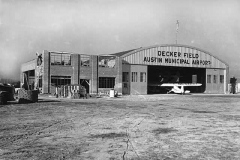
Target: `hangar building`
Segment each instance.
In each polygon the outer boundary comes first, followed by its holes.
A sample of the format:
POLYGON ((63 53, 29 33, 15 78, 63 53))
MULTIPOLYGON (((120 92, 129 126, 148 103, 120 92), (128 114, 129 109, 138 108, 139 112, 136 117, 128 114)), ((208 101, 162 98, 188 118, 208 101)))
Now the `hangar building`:
POLYGON ((120 94, 128 95, 135 94, 151 94, 166 93, 170 89, 159 85, 165 83, 201 83, 203 86, 185 87, 193 93, 227 93, 227 81, 229 78, 229 69, 228 64, 214 56, 208 52, 198 48, 184 45, 174 44, 166 44, 164 45, 158 45, 140 48, 108 55, 90 55, 62 52, 54 52, 44 50, 41 57, 25 63, 21 67, 21 83, 28 82, 29 86, 35 87, 39 87, 42 93, 55 93, 55 86, 71 84, 80 84, 86 87, 88 93, 92 94, 105 93, 114 88, 120 94))

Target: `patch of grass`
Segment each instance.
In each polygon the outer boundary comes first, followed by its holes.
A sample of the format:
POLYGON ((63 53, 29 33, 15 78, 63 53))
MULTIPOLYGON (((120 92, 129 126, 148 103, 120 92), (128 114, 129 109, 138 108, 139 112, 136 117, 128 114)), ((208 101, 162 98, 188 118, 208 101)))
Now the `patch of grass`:
POLYGON ((127 136, 126 133, 112 133, 114 132, 110 133, 102 134, 91 135, 90 138, 103 138, 101 139, 106 138, 110 139, 113 138, 126 137, 127 136))
POLYGON ((158 128, 151 131, 156 135, 162 134, 166 134, 177 131, 176 129, 170 128, 158 128))

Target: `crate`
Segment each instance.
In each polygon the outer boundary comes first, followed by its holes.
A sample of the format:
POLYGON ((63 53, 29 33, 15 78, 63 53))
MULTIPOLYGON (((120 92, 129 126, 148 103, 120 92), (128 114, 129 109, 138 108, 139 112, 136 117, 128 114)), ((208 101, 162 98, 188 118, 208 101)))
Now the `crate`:
POLYGON ((30 102, 28 103, 34 102, 38 102, 38 90, 26 90, 22 88, 18 90, 18 93, 19 103, 23 103, 30 102))

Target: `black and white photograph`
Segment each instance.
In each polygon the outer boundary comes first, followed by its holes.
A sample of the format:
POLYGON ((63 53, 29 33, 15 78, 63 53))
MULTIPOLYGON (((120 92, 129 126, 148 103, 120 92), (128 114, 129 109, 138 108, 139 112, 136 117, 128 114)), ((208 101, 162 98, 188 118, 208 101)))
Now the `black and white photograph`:
POLYGON ((240 0, 79 0, 0 0, 0 160, 7 160, 185 160, 240 160, 240 154, 240 0))

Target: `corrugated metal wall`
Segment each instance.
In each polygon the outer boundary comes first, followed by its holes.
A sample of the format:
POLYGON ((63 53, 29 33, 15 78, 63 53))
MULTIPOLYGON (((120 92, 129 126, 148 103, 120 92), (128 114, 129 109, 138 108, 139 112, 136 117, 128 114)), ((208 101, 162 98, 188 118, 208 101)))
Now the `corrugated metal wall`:
POLYGON ((206 52, 195 48, 184 46, 177 46, 166 45, 164 46, 157 46, 139 49, 135 51, 131 52, 123 57, 123 60, 127 63, 133 64, 154 65, 174 66, 187 67, 211 68, 220 68, 224 69, 227 67, 226 64, 221 61, 209 53, 206 52))

